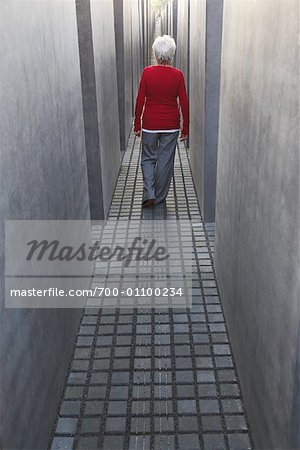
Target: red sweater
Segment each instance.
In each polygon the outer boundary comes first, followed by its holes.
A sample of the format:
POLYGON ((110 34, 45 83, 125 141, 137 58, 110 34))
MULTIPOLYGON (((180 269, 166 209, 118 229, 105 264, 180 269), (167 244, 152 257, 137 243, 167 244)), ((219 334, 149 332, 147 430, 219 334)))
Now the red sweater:
POLYGON ((188 135, 189 131, 189 105, 183 72, 177 68, 161 65, 144 67, 141 78, 136 102, 135 111, 134 132, 140 131, 143 128, 151 130, 157 130, 180 129, 180 112, 177 98, 178 96, 183 118, 182 134, 188 135))

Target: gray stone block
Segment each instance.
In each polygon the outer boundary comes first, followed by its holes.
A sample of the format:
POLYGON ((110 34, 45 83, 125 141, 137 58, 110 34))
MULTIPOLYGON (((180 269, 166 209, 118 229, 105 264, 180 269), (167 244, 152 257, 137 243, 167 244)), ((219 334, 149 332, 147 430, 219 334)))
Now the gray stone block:
MULTIPOLYGON (((4 219, 89 219, 88 190, 78 48, 75 2, 56 1, 32 2, 0 2, 0 49, 2 70, 0 74, 1 98, 0 127, 0 174, 1 184, 0 207, 1 212, 0 235, 0 288, 1 294, 0 333, 1 349, 0 355, 1 375, 1 440, 4 448, 46 448, 62 391, 81 312, 75 309, 63 310, 4 309, 4 219)), ((73 438, 65 438, 60 441, 70 442, 73 438)))
POLYGON ((215 265, 219 287, 245 403, 255 443, 258 448, 299 448, 299 390, 296 386, 299 373, 297 366, 297 346, 300 315, 299 245, 299 47, 297 42, 299 5, 297 1, 232 1, 224 0, 224 10, 220 109, 215 251, 215 265), (297 427, 292 428, 292 424, 298 422, 297 427), (289 436, 293 428, 294 437, 289 436))

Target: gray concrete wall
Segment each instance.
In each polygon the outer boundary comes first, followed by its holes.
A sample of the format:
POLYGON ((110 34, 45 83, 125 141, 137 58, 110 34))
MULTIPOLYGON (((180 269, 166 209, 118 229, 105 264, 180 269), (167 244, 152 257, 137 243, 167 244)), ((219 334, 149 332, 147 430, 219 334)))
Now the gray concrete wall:
POLYGON ((206 17, 206 65, 205 70, 206 74, 205 83, 205 155, 204 162, 203 199, 203 205, 202 207, 204 222, 215 222, 216 181, 217 175, 218 130, 219 114, 220 81, 221 61, 222 26, 223 14, 223 0, 207 0, 206 17))
POLYGON ((3 449, 46 448, 51 428, 64 383, 64 379, 80 316, 81 310, 14 310, 4 309, 4 219, 89 219, 88 189, 85 150, 75 1, 13 1, 0 3, 0 56, 1 60, 0 83, 0 184, 0 218, 0 271, 1 307, 0 318, 1 413, 0 432, 3 449))
POLYGON ((139 0, 138 3, 138 14, 139 34, 139 44, 138 48, 139 62, 139 67, 142 72, 144 65, 144 50, 145 42, 144 23, 143 18, 145 1, 143 0, 139 0))
POLYGON ((118 85, 120 125, 121 149, 125 151, 132 124, 133 110, 133 85, 136 86, 137 80, 143 67, 146 53, 145 54, 146 45, 144 46, 147 28, 146 27, 148 19, 147 12, 147 1, 140 0, 136 1, 128 0, 114 0, 114 16, 116 39, 117 73, 118 85), (132 23, 134 23, 135 30, 132 34, 132 23), (133 59, 136 66, 133 68, 133 59))
POLYGON ((168 6, 166 5, 161 8, 161 25, 162 35, 164 34, 168 34, 168 6))
POLYGON ((172 13, 173 19, 173 23, 172 27, 173 31, 173 36, 175 40, 176 43, 177 41, 177 16, 178 0, 173 0, 172 5, 172 9, 173 9, 172 13))
POLYGON ((154 13, 148 0, 123 0, 123 18, 124 40, 124 70, 125 114, 125 134, 127 139, 131 129, 139 83, 142 71, 145 66, 150 64, 149 57, 152 51, 151 49, 153 37, 154 25, 154 13))
POLYGON ((176 45, 177 45, 175 61, 175 65, 178 69, 182 70, 185 76, 186 84, 188 92, 189 90, 189 4, 190 0, 177 0, 177 37, 176 45))
POLYGON ((131 63, 132 65, 132 93, 133 91, 132 108, 134 113, 135 101, 138 89, 141 74, 143 67, 142 44, 142 22, 141 17, 139 13, 141 5, 139 0, 131 0, 131 35, 132 57, 131 63))
MULTIPOLYGON (((300 327, 299 325, 298 334, 298 340, 296 358, 296 363, 294 373, 293 401, 292 408, 290 430, 290 434, 289 439, 290 447, 296 449, 300 447, 300 429, 299 425, 300 421, 300 327)), ((295 289, 298 289, 298 299, 299 295, 300 288, 299 286, 300 282, 298 277, 298 287, 295 289)))
POLYGON ((169 35, 173 36, 174 32, 173 25, 174 25, 173 16, 173 4, 172 2, 167 5, 168 23, 168 29, 167 31, 169 35))
POLYGON ((221 97, 219 141, 216 220, 215 263, 219 286, 251 427, 257 448, 300 448, 298 423, 298 437, 294 434, 291 426, 294 422, 296 412, 297 378, 297 345, 300 316, 299 263, 299 80, 299 49, 298 45, 299 29, 299 4, 297 0, 276 1, 224 0, 221 97))
POLYGON ((143 31, 143 66, 144 66, 148 65, 149 55, 149 21, 148 23, 149 15, 149 6, 150 8, 149 2, 142 2, 142 11, 143 11, 142 15, 143 25, 142 23, 143 31))
POLYGON ((126 149, 127 137, 127 130, 125 118, 125 99, 126 95, 125 84, 124 45, 124 32, 125 34, 124 25, 124 0, 114 0, 114 23, 115 33, 116 55, 116 68, 117 72, 118 94, 119 123, 120 137, 120 148, 122 152, 126 149))
POLYGON ((190 95, 189 99, 190 103, 190 137, 189 141, 191 165, 196 191, 202 210, 204 202, 204 185, 205 173, 204 169, 205 153, 205 94, 206 72, 206 1, 190 0, 191 15, 190 22, 190 33, 191 37, 190 42, 190 95))
POLYGON ((103 198, 104 215, 106 216, 110 205, 120 167, 121 156, 120 147, 119 119, 118 98, 118 91, 116 67, 116 54, 114 24, 114 9, 113 0, 91 0, 90 4, 91 12, 95 70, 98 122, 100 149, 101 167, 103 198))
POLYGON ((93 41, 91 17, 90 4, 90 0, 76 0, 77 23, 81 76, 83 107, 83 112, 85 131, 85 141, 87 164, 89 192, 89 197, 91 217, 94 220, 104 219, 104 204, 101 171, 100 144, 99 137, 98 112, 95 70, 93 41))
POLYGON ((215 214, 216 182, 218 137, 219 105, 220 75, 222 31, 222 18, 223 0, 190 0, 190 42, 189 46, 190 52, 190 76, 189 80, 190 92, 191 125, 190 130, 190 139, 189 143, 191 159, 191 166, 198 198, 205 222, 215 222, 215 214))
POLYGON ((132 0, 124 0, 124 75, 125 81, 124 81, 126 93, 125 100, 125 128, 127 131, 127 136, 129 135, 132 124, 133 110, 133 96, 132 73, 132 46, 131 25, 132 15, 131 8, 132 0))
POLYGON ((174 7, 173 2, 168 2, 162 10, 161 20, 162 28, 162 34, 166 34, 170 35, 174 38, 174 33, 173 24, 174 26, 173 19, 173 9, 174 7))
POLYGON ((127 142, 132 125, 136 97, 140 78, 143 67, 148 64, 149 48, 151 36, 151 27, 152 23, 149 2, 145 0, 123 0, 123 52, 124 76, 122 82, 123 86, 124 104, 124 127, 125 141, 127 142))

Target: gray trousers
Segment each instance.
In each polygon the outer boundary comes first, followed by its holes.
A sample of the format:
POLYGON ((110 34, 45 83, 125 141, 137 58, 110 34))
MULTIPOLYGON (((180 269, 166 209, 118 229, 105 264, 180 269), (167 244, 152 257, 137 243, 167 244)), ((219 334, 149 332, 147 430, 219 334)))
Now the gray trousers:
POLYGON ((174 132, 152 133, 142 131, 142 144, 141 165, 143 176, 144 187, 143 200, 155 199, 155 203, 159 203, 165 199, 168 193, 173 173, 176 147, 179 131, 174 132))

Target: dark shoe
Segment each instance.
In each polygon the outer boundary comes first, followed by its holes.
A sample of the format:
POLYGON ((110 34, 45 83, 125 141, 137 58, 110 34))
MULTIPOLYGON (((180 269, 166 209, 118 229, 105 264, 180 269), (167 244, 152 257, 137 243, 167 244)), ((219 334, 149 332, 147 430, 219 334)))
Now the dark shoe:
POLYGON ((145 207, 149 207, 154 205, 155 203, 155 199, 151 198, 150 199, 143 201, 142 206, 145 207))

